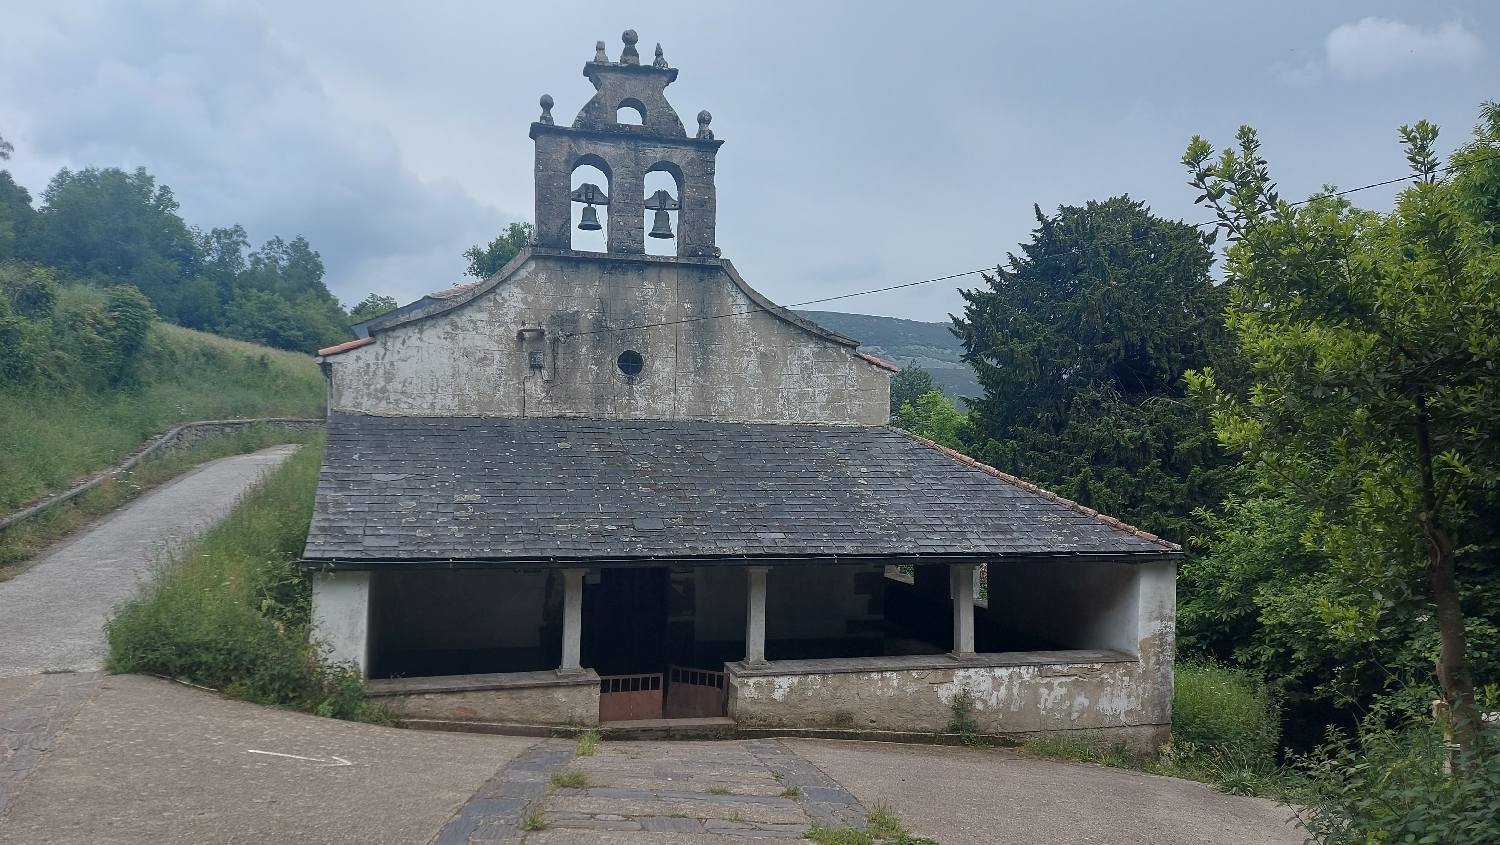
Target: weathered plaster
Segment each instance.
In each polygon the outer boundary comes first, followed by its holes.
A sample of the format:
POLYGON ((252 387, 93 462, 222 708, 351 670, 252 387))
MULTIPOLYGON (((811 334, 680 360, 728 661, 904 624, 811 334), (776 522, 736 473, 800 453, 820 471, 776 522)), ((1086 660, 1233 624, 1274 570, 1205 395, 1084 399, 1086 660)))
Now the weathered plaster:
POLYGON ((368 673, 369 659, 368 627, 370 603, 370 572, 320 572, 313 575, 312 610, 312 639, 324 646, 328 658, 335 662, 351 662, 358 665, 362 673, 368 673))
POLYGON ((767 310, 732 278, 726 262, 568 253, 534 255, 479 289, 472 298, 425 317, 371 329, 375 343, 325 357, 330 379, 330 410, 381 415, 490 415, 512 417, 574 416, 607 419, 690 419, 777 423, 885 424, 889 406, 889 373, 857 356, 853 346, 767 310), (615 361, 627 349, 641 353, 646 365, 637 377, 622 375, 615 361), (531 369, 531 352, 540 352, 544 367, 531 369))
POLYGON ((598 675, 590 668, 576 674, 562 675, 555 671, 382 680, 369 681, 366 685, 367 692, 374 703, 400 718, 584 727, 598 725, 600 684, 598 675))
MULTIPOLYGON (((1059 731, 1081 732, 1125 741, 1139 752, 1154 752, 1170 732, 1175 614, 1174 564, 1166 562, 1140 565, 1119 577, 1101 579, 1119 588, 1101 600, 1114 607, 1127 602, 1129 623, 1119 620, 1101 630, 1132 642, 1088 649, 951 656, 896 656, 826 660, 774 661, 761 667, 730 663, 730 714, 740 726, 760 728, 842 728, 878 731, 945 731, 952 716, 951 703, 966 689, 973 698, 972 714, 980 733, 1016 737, 1059 731)), ((998 593, 992 581, 992 603, 998 593)))

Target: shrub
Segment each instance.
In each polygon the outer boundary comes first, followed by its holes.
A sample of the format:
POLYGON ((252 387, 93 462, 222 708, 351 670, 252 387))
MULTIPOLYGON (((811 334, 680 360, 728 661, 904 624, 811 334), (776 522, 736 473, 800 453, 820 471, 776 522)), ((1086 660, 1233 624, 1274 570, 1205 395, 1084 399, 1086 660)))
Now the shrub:
POLYGON ((1176 668, 1171 747, 1168 761, 1181 768, 1197 769, 1226 791, 1245 794, 1257 792, 1257 782, 1275 774, 1280 731, 1280 702, 1275 694, 1250 673, 1211 662, 1182 662, 1176 668))
POLYGON ((953 715, 947 726, 949 732, 957 735, 961 744, 972 747, 983 744, 983 739, 978 732, 978 722, 973 718, 974 700, 970 689, 964 686, 949 705, 953 715))
POLYGON ((230 696, 264 704, 279 705, 338 718, 386 721, 366 700, 360 675, 353 667, 329 663, 309 640, 311 588, 297 565, 306 536, 320 464, 321 440, 302 449, 249 493, 224 521, 161 565, 141 595, 124 605, 108 624, 110 671, 163 674, 220 690, 230 696))
POLYGON ((1394 731, 1370 719, 1354 739, 1335 733, 1327 744, 1297 762, 1305 778, 1306 794, 1296 818, 1321 845, 1363 845, 1374 842, 1442 843, 1446 845, 1488 845, 1500 839, 1500 729, 1485 729, 1472 749, 1452 757, 1440 731, 1431 725, 1412 723, 1394 731))

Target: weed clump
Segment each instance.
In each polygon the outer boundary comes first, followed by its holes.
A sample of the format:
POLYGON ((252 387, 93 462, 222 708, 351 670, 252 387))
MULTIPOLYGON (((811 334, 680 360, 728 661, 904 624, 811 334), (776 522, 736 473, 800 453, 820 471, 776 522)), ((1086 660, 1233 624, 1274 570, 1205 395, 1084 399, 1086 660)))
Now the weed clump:
POLYGON ((975 747, 984 744, 983 738, 978 732, 978 723, 973 717, 974 701, 971 691, 965 686, 953 699, 950 704, 952 716, 948 724, 948 731, 957 735, 960 743, 966 746, 975 747))
POLYGON ((578 769, 568 768, 551 774, 549 779, 550 785, 555 788, 587 789, 591 784, 587 773, 578 769))
POLYGON ((886 804, 880 804, 866 816, 866 824, 863 830, 849 827, 826 827, 815 824, 803 837, 821 845, 873 845, 876 841, 892 845, 938 845, 934 840, 913 835, 903 827, 897 815, 886 804))
POLYGON ((390 718, 368 702, 357 666, 330 663, 309 639, 311 620, 311 585, 297 567, 310 519, 321 458, 321 438, 302 449, 248 493, 224 521, 162 563, 141 594, 121 607, 106 629, 110 647, 108 666, 111 672, 159 674, 219 690, 230 696, 262 704, 281 706, 337 718, 388 723, 390 718))
POLYGON ((578 736, 574 753, 578 756, 592 756, 596 753, 598 745, 601 740, 601 735, 599 731, 595 730, 590 730, 582 733, 578 736))

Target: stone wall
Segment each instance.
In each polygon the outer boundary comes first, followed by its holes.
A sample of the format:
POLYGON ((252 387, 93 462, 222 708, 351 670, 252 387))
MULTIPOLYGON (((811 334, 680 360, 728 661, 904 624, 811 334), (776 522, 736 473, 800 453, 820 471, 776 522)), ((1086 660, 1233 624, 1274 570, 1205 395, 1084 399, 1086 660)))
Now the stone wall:
POLYGON ((373 703, 399 718, 444 721, 582 727, 598 726, 600 687, 599 676, 586 668, 581 674, 565 676, 552 671, 366 681, 366 690, 373 703))
POLYGON ((853 342, 780 311, 742 284, 727 261, 651 256, 620 256, 534 251, 478 288, 466 299, 372 328, 373 343, 323 358, 331 380, 330 409, 341 412, 422 416, 583 417, 605 419, 685 419, 777 423, 886 424, 889 411, 889 372, 857 355, 853 342), (627 349, 639 353, 645 364, 637 375, 622 373, 617 360, 627 349))
POLYGON ((968 689, 978 733, 1019 742, 1044 733, 1069 732, 1104 745, 1123 740, 1137 753, 1154 753, 1170 734, 1170 698, 1165 711, 1152 691, 1150 667, 1124 653, 1110 651, 1024 652, 959 660, 943 655, 773 662, 765 668, 731 664, 729 713, 741 729, 833 730, 903 734, 948 732, 955 699, 968 689))

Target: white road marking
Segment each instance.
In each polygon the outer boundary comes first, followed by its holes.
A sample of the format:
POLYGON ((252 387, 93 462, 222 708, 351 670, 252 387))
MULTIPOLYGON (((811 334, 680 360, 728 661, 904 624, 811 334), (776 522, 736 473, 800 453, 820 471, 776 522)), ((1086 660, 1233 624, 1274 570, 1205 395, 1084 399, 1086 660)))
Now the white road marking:
POLYGON ((337 756, 332 757, 332 762, 327 758, 314 758, 282 753, 265 751, 252 749, 248 749, 246 753, 258 754, 313 762, 332 767, 348 766, 352 765, 351 761, 345 759, 337 756))

